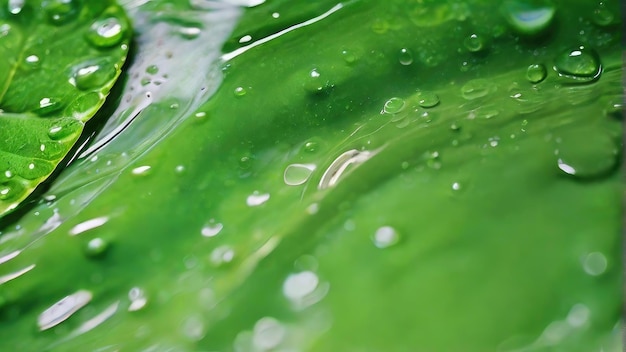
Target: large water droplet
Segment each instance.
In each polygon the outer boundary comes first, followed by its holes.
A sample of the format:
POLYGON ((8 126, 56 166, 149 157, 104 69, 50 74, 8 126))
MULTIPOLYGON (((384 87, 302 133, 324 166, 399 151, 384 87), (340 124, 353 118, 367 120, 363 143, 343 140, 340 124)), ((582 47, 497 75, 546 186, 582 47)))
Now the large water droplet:
POLYGON ((607 26, 613 23, 615 18, 615 14, 611 10, 607 8, 604 2, 600 2, 594 10, 592 15, 592 19, 594 23, 600 26, 607 26))
POLYGON ((75 85, 78 89, 85 90, 89 90, 99 88, 110 82, 116 76, 117 71, 114 65, 107 59, 96 59, 87 61, 75 66, 73 72, 70 82, 75 85))
POLYGON ((542 81, 547 77, 547 71, 546 67, 542 64, 533 64, 528 66, 526 74, 526 77, 528 81, 534 84, 540 83, 542 81))
POLYGON ((393 97, 386 101, 383 107, 383 113, 392 114, 398 113, 398 112, 402 111, 405 105, 405 101, 402 99, 397 97, 393 97))
POLYGON ((426 108, 430 108, 435 106, 439 104, 440 100, 438 95, 432 92, 424 91, 420 91, 417 95, 418 99, 418 103, 421 107, 426 108))
POLYGON ((60 140, 74 135, 78 133, 82 130, 82 124, 78 121, 71 119, 65 119, 58 122, 51 127, 48 132, 48 137, 54 140, 60 140))
POLYGON ((45 97, 40 100, 38 106, 33 112, 40 116, 46 116, 58 111, 63 107, 61 100, 53 97, 45 97))
POLYGON ((11 180, 0 183, 0 200, 5 201, 10 201, 18 198, 22 196, 25 190, 24 186, 20 183, 16 181, 11 180))
POLYGON ((38 318, 37 321, 40 330, 46 330, 60 324, 81 308, 91 301, 92 297, 91 291, 81 290, 73 294, 65 297, 41 313, 38 318))
POLYGON ((285 169, 284 174, 284 180, 285 184, 292 186, 300 185, 306 182, 309 178, 317 166, 313 164, 291 164, 285 169))
POLYGON ((117 18, 115 17, 104 18, 93 23, 86 35, 86 39, 93 45, 99 47, 109 47, 118 44, 122 39, 126 30, 126 25, 117 18))
POLYGON ((66 116, 70 116, 76 119, 83 121, 87 120, 98 108, 101 104, 100 103, 105 97, 99 92, 89 92, 84 94, 79 95, 65 108, 65 112, 66 116))
POLYGON ((57 25, 61 25, 73 19, 79 12, 79 6, 78 1, 74 0, 47 0, 42 3, 42 5, 49 19, 53 24, 57 25))
POLYGON ((564 172, 578 178, 592 178, 605 176, 615 169, 619 160, 619 148, 616 143, 610 135, 600 130, 588 129, 577 129, 560 134, 557 140, 558 144, 556 153, 558 158, 558 167, 564 172))
POLYGON ((504 12, 508 21, 513 28, 520 33, 534 35, 544 30, 552 23, 556 9, 549 0, 506 0, 503 5, 504 12))
POLYGON ((596 80, 600 76, 602 68, 598 54, 592 49, 581 46, 577 48, 567 50, 558 55, 555 60, 554 70, 562 77, 566 78, 574 82, 586 82, 596 80))
POLYGON ((13 15, 16 15, 22 12, 23 9, 25 4, 25 0, 9 0, 8 3, 8 8, 9 12, 13 15))
POLYGON ((392 246, 396 244, 400 241, 400 237, 396 230, 392 227, 388 226, 384 226, 377 229, 372 238, 374 245, 379 248, 387 248, 392 246))

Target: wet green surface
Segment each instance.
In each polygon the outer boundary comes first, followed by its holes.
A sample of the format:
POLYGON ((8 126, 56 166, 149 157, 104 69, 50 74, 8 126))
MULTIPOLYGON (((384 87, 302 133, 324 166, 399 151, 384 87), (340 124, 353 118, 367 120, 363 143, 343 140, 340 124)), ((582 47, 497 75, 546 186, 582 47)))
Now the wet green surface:
POLYGON ((486 1, 301 2, 272 1, 247 9, 226 8, 212 13, 202 9, 208 2, 194 1, 191 8, 185 3, 125 4, 136 26, 138 47, 116 110, 88 150, 53 182, 43 201, 28 208, 19 219, 5 217, 0 242, 0 344, 17 350, 288 351, 618 351, 621 298, 620 202, 622 189, 620 168, 622 95, 618 2, 504 2, 500 11, 486 1), (59 324, 40 332, 43 311, 72 293, 43 323, 73 307, 81 308, 59 324))

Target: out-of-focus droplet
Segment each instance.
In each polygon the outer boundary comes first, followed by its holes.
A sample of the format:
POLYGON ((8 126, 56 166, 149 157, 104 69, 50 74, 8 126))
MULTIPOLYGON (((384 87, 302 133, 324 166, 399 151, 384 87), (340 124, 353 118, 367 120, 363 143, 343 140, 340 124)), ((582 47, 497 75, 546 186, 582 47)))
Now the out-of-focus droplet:
POLYGON ((615 14, 611 10, 607 8, 604 2, 600 2, 594 10, 592 14, 592 19, 595 24, 599 26, 607 26, 613 23, 615 18, 615 14))
POLYGON ((546 67, 542 64, 533 64, 528 66, 527 70, 526 75, 527 80, 532 83, 535 84, 542 82, 547 76, 547 71, 546 67))
POLYGON ((86 255, 90 257, 98 257, 103 255, 107 251, 109 247, 109 242, 99 237, 97 237, 90 240, 87 244, 85 250, 86 255))
POLYGON ((389 114, 395 114, 403 110, 403 109, 405 105, 405 101, 402 99, 397 97, 393 97, 386 101, 383 107, 383 112, 389 114))
POLYGON ((578 48, 568 49, 558 55, 555 59, 554 69, 560 76, 568 79, 573 82, 586 82, 595 80, 599 78, 602 70, 599 56, 593 49, 580 46, 578 48))
POLYGON ((149 75, 154 75, 158 73, 159 71, 159 69, 157 65, 149 65, 146 69, 146 73, 151 74, 149 75))
POLYGON ((223 245, 214 249, 211 253, 209 259, 212 264, 217 267, 230 263, 234 259, 235 255, 235 251, 231 246, 227 245, 223 245))
POLYGON ((206 327, 201 315, 193 315, 186 318, 183 322, 182 329, 182 333, 188 338, 194 341, 198 341, 202 339, 206 332, 206 327))
POLYGON ((85 290, 81 290, 64 298, 54 304, 39 315, 37 321, 40 330, 47 330, 63 322, 81 308, 88 304, 92 298, 92 293, 85 290))
POLYGON ((586 255, 583 259, 583 268, 586 273, 593 276, 597 276, 601 275, 606 271, 608 264, 607 259, 605 255, 599 252, 593 252, 586 255))
POLYGON ((401 65, 407 66, 412 64, 413 62, 413 56, 412 52, 408 49, 403 47, 400 51, 399 56, 399 61, 401 65))
POLYGON ((344 61, 348 64, 353 64, 357 59, 356 55, 351 51, 347 50, 343 50, 341 53, 344 61))
POLYGON ((549 27, 553 20, 556 9, 554 5, 548 0, 506 0, 503 4, 503 8, 506 18, 513 29, 522 34, 533 35, 537 34, 549 27))
POLYGON ((286 328, 277 320, 270 317, 265 317, 257 321, 253 329, 252 345, 260 351, 268 351, 273 349, 280 345, 286 334, 286 328))
POLYGON ((49 19, 53 24, 58 25, 62 25, 69 22, 75 18, 78 14, 80 9, 80 5, 77 0, 47 0, 42 3, 42 7, 43 7, 49 19))
POLYGON ((574 305, 571 309, 567 316, 566 320, 569 325, 576 328, 584 326, 588 322, 591 315, 590 309, 586 305, 578 303, 574 305))
POLYGON ((142 166, 136 167, 132 169, 131 173, 134 175, 139 176, 144 176, 149 175, 152 168, 148 165, 144 165, 142 166))
POLYGON ((223 228, 223 224, 219 223, 217 223, 213 220, 212 220, 200 230, 203 237, 214 237, 218 235, 221 231, 223 228))
POLYGON ((25 4, 25 0, 8 0, 8 11, 13 15, 17 15, 22 12, 23 9, 25 4))
POLYGON ((484 97, 493 92, 497 89, 496 85, 490 82, 485 79, 475 79, 468 82, 462 86, 461 91, 463 97, 468 100, 472 100, 484 97))
POLYGON ((138 287, 134 287, 129 290, 128 297, 130 301, 130 304, 127 311, 137 311, 142 309, 146 306, 147 302, 147 298, 144 291, 138 287))
POLYGON ((289 275, 283 284, 283 293, 285 297, 292 301, 298 301, 313 293, 318 286, 319 282, 318 276, 313 271, 305 271, 298 273, 289 275))
POLYGON ((400 241, 400 236, 394 228, 390 226, 384 226, 377 229, 372 238, 374 245, 379 248, 387 248, 392 246, 396 244, 400 241))
POLYGON ((256 191, 252 193, 254 194, 249 195, 246 200, 246 204, 251 207, 255 206, 259 206, 267 202, 270 198, 270 194, 268 193, 261 193, 257 191, 256 191))
POLYGON ((291 164, 285 169, 284 174, 284 183, 290 186, 295 186, 300 185, 306 182, 309 178, 317 166, 314 164, 291 164))

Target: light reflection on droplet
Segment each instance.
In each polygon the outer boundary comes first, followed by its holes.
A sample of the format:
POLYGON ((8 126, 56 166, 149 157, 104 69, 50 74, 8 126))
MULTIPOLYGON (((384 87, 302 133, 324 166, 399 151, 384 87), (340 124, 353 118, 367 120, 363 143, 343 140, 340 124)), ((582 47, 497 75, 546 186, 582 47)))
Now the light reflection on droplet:
POLYGON ((109 220, 109 216, 102 216, 85 221, 76 225, 71 229, 70 228, 69 234, 72 236, 78 235, 90 230, 94 229, 103 225, 109 220))
POLYGON ((316 167, 316 164, 291 164, 285 169, 284 174, 284 180, 285 184, 292 186, 300 185, 305 183, 309 178, 316 167))
POLYGON ((270 198, 270 194, 268 193, 261 193, 257 191, 256 191, 252 193, 254 194, 249 195, 246 200, 246 204, 251 207, 261 205, 267 202, 270 198))
POLYGON ((223 228, 223 224, 219 223, 215 223, 215 222, 216 221, 212 220, 200 230, 203 237, 213 237, 219 234, 220 232, 223 228))
POLYGON ((128 311, 137 311, 145 307, 147 303, 147 299, 144 292, 140 287, 134 287, 129 290, 128 297, 131 302, 128 308, 128 311))
POLYGON ((392 246, 398 243, 400 239, 400 237, 396 230, 392 227, 388 226, 384 226, 377 229, 372 239, 375 246, 379 248, 387 248, 392 246))
POLYGON ((209 258, 211 263, 216 266, 220 266, 229 263, 234 259, 235 253, 234 249, 230 246, 226 245, 222 245, 214 249, 211 253, 209 258))
POLYGON ((66 320, 77 311, 91 301, 92 297, 92 293, 85 290, 80 290, 73 294, 65 297, 51 306, 40 314, 37 321, 40 330, 46 330, 55 326, 66 320))
POLYGON ((133 175, 139 175, 137 176, 143 175, 147 175, 151 169, 151 166, 150 166, 144 165, 146 166, 140 166, 133 169, 132 172, 133 175))
POLYGON ((285 281, 283 285, 283 293, 288 300, 296 301, 300 300, 304 298, 308 295, 312 293, 317 287, 319 283, 319 278, 314 272, 310 271, 305 271, 298 273, 289 275, 285 281))

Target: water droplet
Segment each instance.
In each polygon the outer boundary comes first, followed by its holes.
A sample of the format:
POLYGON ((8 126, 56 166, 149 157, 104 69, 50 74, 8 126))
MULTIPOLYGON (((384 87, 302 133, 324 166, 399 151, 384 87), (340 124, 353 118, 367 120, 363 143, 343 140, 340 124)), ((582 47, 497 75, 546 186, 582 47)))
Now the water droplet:
POLYGON ((532 35, 540 33, 552 23, 555 12, 555 8, 549 0, 506 0, 503 5, 504 12, 509 23, 515 30, 522 34, 527 34, 532 35))
POLYGON ((471 52, 478 52, 484 49, 485 47, 485 41, 483 37, 477 34, 471 34, 471 35, 465 38, 463 43, 464 43, 465 48, 469 50, 471 52))
POLYGON ((175 168, 175 173, 180 174, 184 173, 186 169, 184 165, 177 165, 175 168))
POLYGON ((374 245, 379 248, 387 248, 392 246, 398 243, 400 239, 400 237, 396 230, 392 227, 388 226, 384 226, 377 229, 372 238, 374 245))
POLYGON ((292 301, 300 301, 315 291, 319 283, 319 277, 312 271, 304 271, 299 273, 289 275, 283 285, 283 293, 285 297, 292 301))
POLYGON ((46 97, 41 99, 40 99, 38 107, 34 111, 37 115, 42 116, 49 115, 60 110, 63 106, 61 100, 51 97, 46 97))
POLYGON ((421 107, 426 108, 430 108, 435 106, 439 104, 440 100, 438 95, 432 92, 430 92, 420 91, 417 95, 418 99, 418 103, 421 107))
POLYGON ((23 165, 19 170, 19 176, 27 180, 34 180, 49 175, 53 171, 54 167, 50 162, 44 160, 38 159, 34 159, 27 164, 23 165))
POLYGON ((592 15, 592 19, 594 23, 600 26, 607 26, 613 23, 615 16, 611 10, 607 8, 604 2, 600 2, 594 10, 592 15))
POLYGON ((313 164, 291 164, 285 169, 284 174, 284 180, 285 184, 292 186, 300 185, 306 182, 309 178, 317 166, 313 164))
POLYGON ((71 119, 64 119, 53 125, 48 131, 48 137, 54 140, 60 140, 74 135, 82 131, 82 124, 78 121, 71 119))
POLYGON ((283 340, 286 334, 286 328, 277 320, 270 317, 265 317, 257 321, 253 329, 253 333, 252 342, 255 347, 261 351, 267 351, 276 348, 283 340))
POLYGON ((215 223, 215 220, 211 219, 208 224, 204 226, 201 230, 201 235, 205 237, 213 237, 219 234, 223 228, 223 224, 219 223, 215 223))
POLYGON ((116 17, 109 17, 97 21, 92 24, 89 30, 86 34, 86 38, 93 46, 105 48, 113 46, 119 43, 122 39, 128 27, 116 17))
POLYGON ((147 298, 144 292, 140 287, 134 287, 129 290, 128 297, 131 302, 128 308, 128 311, 137 311, 142 309, 146 306, 147 302, 147 298))
POLYGON ((178 32, 183 38, 188 39, 193 39, 198 38, 202 31, 201 28, 197 27, 181 27, 178 32))
POLYGON ((109 218, 110 217, 104 216, 98 217, 84 221, 76 225, 68 231, 71 236, 75 236, 85 232, 102 226, 108 222, 109 218))
POLYGON ((526 77, 528 81, 534 84, 540 83, 542 81, 547 77, 547 71, 546 67, 542 64, 533 64, 528 66, 526 74, 526 77))
POLYGON ((185 319, 182 326, 182 331, 185 336, 192 340, 197 341, 201 340, 204 336, 206 327, 201 316, 197 315, 193 315, 185 319))
POLYGON ((25 2, 25 0, 9 0, 8 3, 8 8, 9 12, 13 15, 15 15, 19 14, 22 10, 24 6, 25 2))
POLYGON ((253 194, 249 195, 246 200, 246 204, 251 207, 254 206, 259 206, 267 202, 270 198, 270 194, 268 193, 261 193, 257 191, 254 191, 253 194))
POLYGON ((20 197, 24 194, 25 189, 23 185, 16 181, 9 180, 4 182, 0 183, 0 200, 5 201, 10 201, 16 199, 20 197))
POLYGON ((159 70, 158 66, 154 65, 151 65, 146 68, 146 73, 151 74, 149 75, 154 75, 158 73, 159 71, 159 70))
POLYGON ((400 64, 405 65, 411 65, 413 62, 413 57, 412 53, 409 49, 405 48, 401 48, 399 55, 399 60, 400 64))
POLYGON ((386 101, 383 108, 383 113, 392 114, 398 113, 398 112, 402 111, 405 105, 405 101, 402 99, 397 97, 393 97, 386 101))
POLYGON ((586 273, 593 276, 598 276, 603 274, 606 270, 608 265, 606 257, 602 253, 598 252, 592 252, 587 255, 583 260, 583 268, 586 273))
POLYGON ((588 321, 591 315, 591 311, 586 305, 582 304, 575 304, 571 309, 567 316, 566 320, 568 324, 569 324, 573 327, 581 327, 585 325, 588 321))
POLYGON ((453 191, 458 191, 462 190, 462 185, 458 182, 454 182, 451 187, 453 191))
POLYGON ((72 77, 69 82, 81 90, 89 90, 99 88, 113 80, 117 74, 117 71, 115 67, 108 59, 105 58, 101 59, 90 60, 74 66, 72 77))
POLYGON ((241 87, 236 87, 234 91, 234 95, 238 97, 240 97, 245 96, 247 92, 245 88, 240 86, 241 87))
POLYGON ((353 149, 343 153, 332 162, 322 176, 318 185, 318 189, 325 189, 333 186, 338 182, 340 178, 348 169, 352 165, 358 165, 368 160, 375 154, 375 152, 367 151, 360 151, 353 149))
POLYGON ((106 252, 109 247, 109 243, 105 240, 99 237, 97 237, 90 240, 87 244, 85 251, 86 255, 90 257, 97 257, 101 256, 106 252))
POLYGON ((37 322, 40 330, 47 330, 63 322, 81 308, 90 302, 92 298, 92 293, 85 290, 80 290, 73 294, 65 297, 41 313, 38 317, 37 322))
POLYGON ((140 166, 135 168, 131 171, 133 175, 141 176, 145 176, 149 174, 151 169, 151 166, 145 165, 144 166, 140 166))
POLYGON ((99 92, 88 92, 88 93, 79 95, 65 108, 64 113, 68 116, 70 116, 78 120, 84 121, 94 114, 98 109, 102 100, 104 100, 104 95, 99 92))
POLYGON ((557 138, 558 143, 556 153, 558 160, 558 167, 567 174, 580 178, 592 178, 604 176, 615 170, 619 160, 619 148, 611 136, 603 131, 595 129, 584 129, 580 128, 562 133, 557 138))
POLYGON ((78 1, 74 0, 48 0, 41 3, 49 19, 53 24, 57 25, 61 25, 73 19, 79 12, 79 6, 78 1))
POLYGON ((24 60, 25 64, 28 69, 36 69, 40 67, 41 61, 40 63, 40 58, 36 55, 28 55, 24 60))
POLYGON ((317 68, 311 70, 305 79, 304 84, 304 88, 307 92, 315 94, 321 93, 330 87, 330 83, 320 72, 317 68))
POLYGON ((313 153, 317 151, 319 148, 319 143, 314 141, 308 141, 304 144, 303 149, 304 151, 309 153, 313 153))
POLYGON ((357 59, 356 55, 352 52, 348 50, 343 50, 341 53, 344 61, 348 64, 353 64, 357 59))
POLYGON ((554 69, 559 75, 572 81, 586 82, 596 80, 600 76, 602 69, 599 56, 594 50, 580 45, 578 48, 570 49, 563 52, 556 57, 555 62, 554 69))
POLYGON ((468 82, 461 87, 461 92, 464 98, 468 100, 472 100, 484 97, 498 89, 496 85, 490 82, 485 79, 475 79, 468 82))
POLYGON ((234 249, 230 246, 226 245, 222 245, 214 249, 211 253, 209 259, 212 264, 217 267, 229 263, 234 259, 235 253, 234 249))

